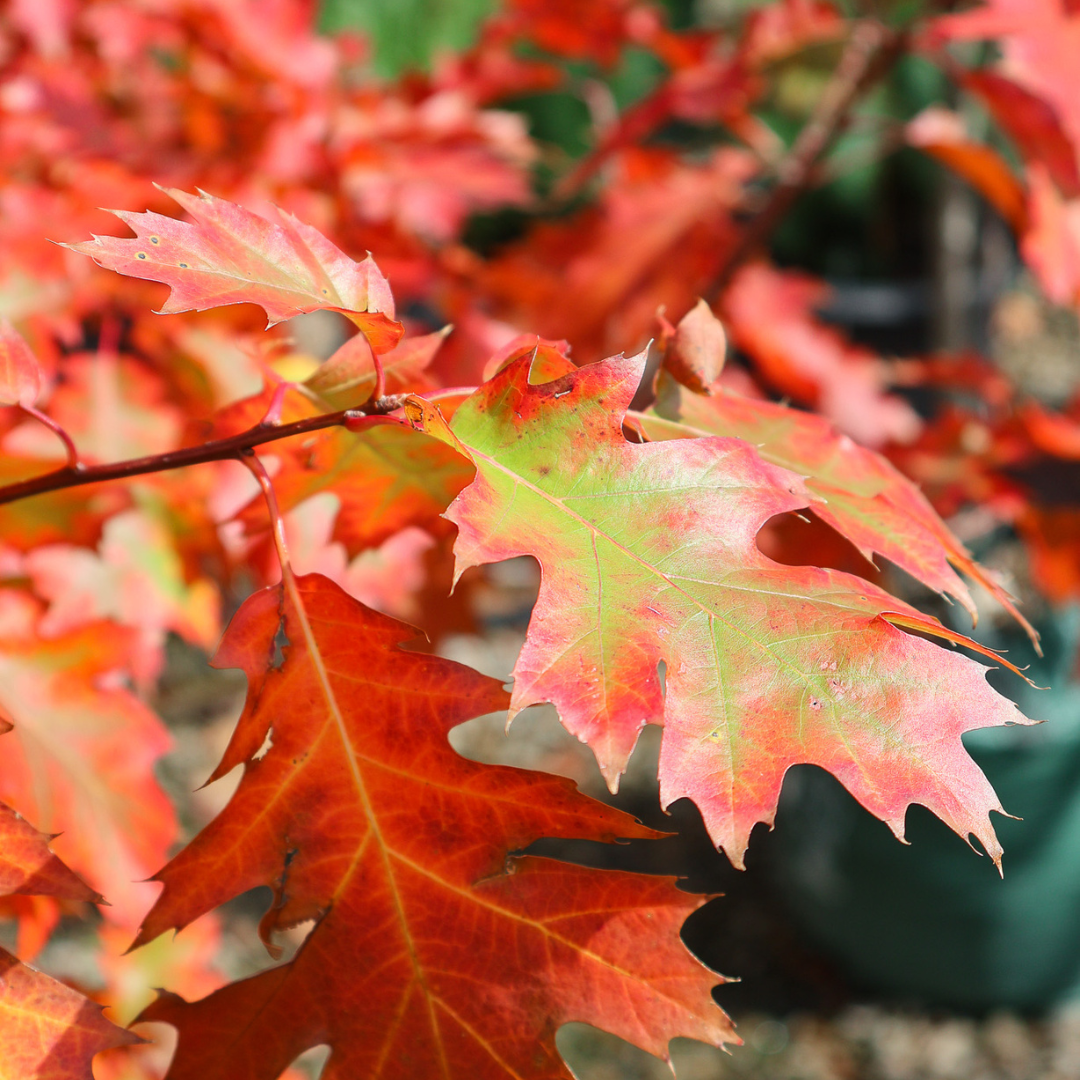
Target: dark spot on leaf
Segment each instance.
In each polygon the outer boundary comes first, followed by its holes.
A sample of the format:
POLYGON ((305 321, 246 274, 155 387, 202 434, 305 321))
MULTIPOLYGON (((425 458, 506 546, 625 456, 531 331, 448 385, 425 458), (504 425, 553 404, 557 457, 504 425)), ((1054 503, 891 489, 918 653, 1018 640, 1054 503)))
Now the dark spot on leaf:
POLYGON ((137 258, 144 260, 148 257, 147 256, 145 252, 138 252, 137 254, 137 258))
POLYGON ((179 263, 179 267, 184 269, 188 268, 188 264, 184 262, 180 262, 182 263, 179 263))
POLYGON ((160 243, 160 238, 157 236, 152 236, 149 238, 151 243, 156 245, 160 243))

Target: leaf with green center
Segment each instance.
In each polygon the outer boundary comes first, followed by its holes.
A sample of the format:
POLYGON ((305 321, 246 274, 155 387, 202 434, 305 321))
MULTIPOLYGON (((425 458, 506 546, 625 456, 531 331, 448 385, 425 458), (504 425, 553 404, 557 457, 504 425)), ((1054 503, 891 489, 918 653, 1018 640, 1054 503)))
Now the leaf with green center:
POLYGON ((112 211, 137 234, 130 239, 94 235, 91 240, 66 246, 92 257, 99 265, 126 275, 166 283, 173 289, 160 313, 200 310, 247 301, 263 306, 271 325, 302 313, 323 309, 344 312, 365 334, 376 352, 385 352, 399 341, 404 329, 395 321, 394 306, 388 283, 370 256, 359 262, 352 260, 317 230, 276 207, 268 208, 273 217, 262 217, 238 205, 203 193, 196 196, 174 189, 163 189, 193 217, 190 223, 151 212, 112 211))
POLYGON ((1036 644, 1039 635, 1015 607, 1012 597, 971 555, 947 527, 918 488, 882 456, 851 441, 823 417, 767 402, 754 400, 718 385, 708 396, 690 393, 662 374, 657 382, 657 401, 650 413, 636 419, 647 437, 658 440, 716 435, 738 437, 752 444, 764 460, 804 476, 811 507, 820 518, 850 540, 868 560, 880 554, 935 591, 954 595, 975 619, 977 609, 964 582, 953 569, 955 565, 983 586, 1023 626, 1036 644))
POLYGON ((766 520, 814 501, 800 476, 764 461, 748 443, 732 438, 704 438, 635 445, 623 438, 622 421, 643 372, 643 357, 609 359, 541 385, 529 384, 527 358, 507 367, 459 407, 448 430, 430 405, 413 398, 406 407, 415 421, 456 444, 477 466, 476 480, 460 494, 446 515, 458 526, 457 569, 523 555, 537 557, 544 575, 526 641, 515 667, 511 715, 535 702, 552 701, 568 729, 592 747, 610 784, 614 787, 645 722, 665 725, 658 776, 664 806, 688 796, 699 806, 713 841, 739 865, 754 823, 772 821, 784 773, 795 763, 814 763, 836 774, 860 802, 902 836, 906 808, 915 801, 927 806, 964 837, 974 834, 997 862, 1001 853, 988 814, 1000 808, 991 786, 963 749, 960 736, 971 728, 1025 721, 1017 708, 988 687, 981 665, 898 629, 888 620, 967 643, 900 601, 853 575, 811 567, 784 567, 763 556, 754 540, 766 520), (657 669, 667 665, 664 690, 657 669))
POLYGON ((375 1076, 395 1080, 551 1080, 570 1077, 552 1042, 558 1025, 573 1020, 591 1022, 661 1056, 677 1034, 720 1044, 737 1040, 709 996, 715 977, 688 955, 678 939, 678 926, 699 901, 675 889, 670 879, 591 870, 536 858, 507 859, 540 835, 601 839, 657 835, 628 816, 581 795, 566 779, 516 769, 481 765, 457 756, 446 739, 451 728, 475 715, 504 708, 508 697, 498 682, 447 660, 401 650, 410 628, 363 607, 326 579, 313 574, 253 595, 233 619, 215 664, 243 667, 249 677, 249 700, 215 778, 243 762, 244 777, 224 812, 156 876, 165 888, 139 934, 140 944, 257 885, 272 885, 277 896, 261 927, 265 936, 312 918, 317 922, 293 960, 192 1003, 164 994, 141 1017, 176 1024, 181 1036, 169 1080, 274 1080, 301 1051, 324 1042, 333 1048, 322 1080, 375 1076), (275 639, 282 628, 290 641, 281 667, 274 667, 275 639))

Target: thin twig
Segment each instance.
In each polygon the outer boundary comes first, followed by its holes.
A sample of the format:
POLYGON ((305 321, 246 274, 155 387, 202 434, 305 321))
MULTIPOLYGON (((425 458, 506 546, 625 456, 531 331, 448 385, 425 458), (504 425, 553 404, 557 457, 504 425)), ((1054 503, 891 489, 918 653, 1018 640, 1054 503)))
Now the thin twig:
POLYGON ((776 183, 731 250, 707 293, 707 300, 714 301, 730 281, 737 268, 766 241, 813 178, 814 168, 846 124, 851 108, 870 87, 883 77, 904 52, 908 42, 907 34, 890 28, 874 19, 865 19, 855 23, 840 60, 813 113, 776 169, 776 183))
POLYGON ((25 413, 51 430, 61 441, 65 448, 67 459, 66 471, 77 473, 81 472, 84 468, 80 461, 78 451, 68 432, 55 420, 33 406, 24 405, 18 407, 25 413))
POLYGON ((292 436, 316 431, 336 426, 344 426, 354 432, 376 424, 397 422, 384 414, 396 407, 394 398, 389 398, 365 411, 351 409, 304 419, 277 426, 260 425, 239 434, 200 445, 126 461, 96 466, 69 465, 58 470, 0 488, 0 506, 43 493, 101 482, 170 470, 194 464, 237 458, 240 454, 257 446, 292 436))
POLYGON ((269 474, 262 462, 251 448, 238 452, 237 457, 252 473, 259 484, 271 519, 273 536, 283 579, 287 581, 292 577, 291 562, 289 556, 284 521, 269 474))

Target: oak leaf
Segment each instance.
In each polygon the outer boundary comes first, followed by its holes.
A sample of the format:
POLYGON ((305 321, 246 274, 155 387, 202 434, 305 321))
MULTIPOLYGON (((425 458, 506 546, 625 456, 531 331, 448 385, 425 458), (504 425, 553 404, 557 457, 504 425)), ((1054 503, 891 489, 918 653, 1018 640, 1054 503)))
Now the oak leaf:
POLYGON ((401 650, 408 628, 359 604, 323 577, 286 578, 286 584, 254 594, 235 616, 214 663, 244 668, 249 678, 249 702, 214 778, 243 762, 245 775, 226 810, 156 876, 165 889, 140 931, 139 944, 256 885, 273 885, 276 900, 261 924, 264 937, 312 918, 317 922, 293 960, 192 1003, 164 994, 141 1017, 176 1024, 181 1038, 169 1080, 272 1080, 304 1049, 324 1042, 333 1047, 323 1080, 353 1077, 568 1078, 552 1042, 557 1026, 572 1019, 592 1022, 662 1056, 675 1034, 714 1042, 735 1041, 730 1026, 708 997, 714 977, 688 956, 677 940, 678 925, 697 902, 663 879, 594 871, 535 858, 507 860, 509 854, 545 834, 600 839, 656 835, 625 815, 586 798, 560 777, 468 762, 449 748, 447 732, 470 717, 505 707, 506 693, 497 682, 452 662, 401 650), (274 667, 275 639, 282 628, 289 641, 281 667, 274 667))
POLYGON ((95 1054, 110 1048, 140 1042, 139 1037, 114 1025, 103 1016, 102 1008, 74 990, 19 961, 0 947, 0 1062, 0 1080, 93 1080, 91 1060, 95 1054))
POLYGON ((129 276, 164 282, 173 289, 160 313, 200 310, 247 301, 263 306, 271 325, 302 313, 322 309, 341 311, 364 332, 376 352, 388 351, 404 333, 395 317, 390 287, 370 256, 357 264, 317 230, 273 206, 264 218, 236 204, 202 193, 196 196, 172 188, 166 192, 190 214, 194 222, 185 222, 152 212, 112 211, 137 234, 133 239, 97 236, 69 247, 91 256, 99 265, 129 276))
POLYGON ((814 501, 801 476, 768 463, 746 442, 727 437, 634 445, 621 433, 624 415, 642 377, 644 359, 605 360, 541 385, 530 385, 527 359, 510 365, 456 409, 450 430, 432 406, 414 397, 407 406, 413 420, 457 445, 477 466, 477 476, 446 514, 458 526, 457 569, 528 554, 541 561, 543 584, 515 670, 511 716, 532 703, 553 701, 566 728, 591 746, 610 785, 615 786, 645 722, 665 725, 658 773, 664 806, 686 795, 698 805, 713 840, 739 865, 754 823, 772 821, 784 773, 794 763, 814 763, 836 774, 858 800, 902 838, 906 808, 914 801, 927 806, 962 836, 975 835, 996 862, 1001 856, 988 811, 1001 809, 988 782, 965 752, 959 736, 971 728, 1025 721, 1017 708, 990 689, 980 664, 897 629, 895 624, 966 642, 870 583, 839 571, 778 565, 759 552, 754 539, 766 520, 814 501))
POLYGON ((750 442, 764 460, 803 475, 814 513, 853 543, 867 560, 879 553, 935 591, 952 594, 975 619, 978 613, 967 586, 952 568, 957 567, 977 581, 1001 603, 1037 643, 1038 635, 1016 608, 1012 597, 973 557, 948 528, 919 489, 882 456, 855 443, 822 417, 769 402, 752 399, 720 386, 708 397, 687 392, 663 375, 658 380, 656 405, 639 423, 649 438, 662 439, 708 436, 733 436, 750 442))
POLYGON ((74 900, 98 902, 103 898, 84 883, 49 850, 50 837, 40 832, 6 804, 0 803, 0 896, 19 895, 45 895, 74 900))

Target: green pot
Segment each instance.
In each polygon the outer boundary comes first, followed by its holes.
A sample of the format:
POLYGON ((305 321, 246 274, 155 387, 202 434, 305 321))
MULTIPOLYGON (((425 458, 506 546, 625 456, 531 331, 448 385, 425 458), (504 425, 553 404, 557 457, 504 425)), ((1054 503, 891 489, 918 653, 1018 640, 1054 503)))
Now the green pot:
POLYGON ((772 851, 772 869, 794 916, 810 936, 867 989, 975 1011, 1002 1006, 1036 1012, 1080 993, 1080 684, 1072 679, 1080 636, 1080 611, 1069 610, 1042 629, 1047 656, 1032 673, 1036 681, 1055 689, 1041 692, 993 677, 998 688, 1009 692, 1027 715, 1051 721, 1040 726, 989 729, 965 735, 965 744, 993 784, 1006 810, 1024 820, 994 819, 1004 850, 1004 877, 929 812, 916 806, 907 815, 908 847, 898 842, 884 824, 871 817, 827 773, 806 766, 791 771, 785 784, 772 851))

